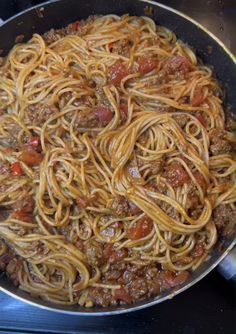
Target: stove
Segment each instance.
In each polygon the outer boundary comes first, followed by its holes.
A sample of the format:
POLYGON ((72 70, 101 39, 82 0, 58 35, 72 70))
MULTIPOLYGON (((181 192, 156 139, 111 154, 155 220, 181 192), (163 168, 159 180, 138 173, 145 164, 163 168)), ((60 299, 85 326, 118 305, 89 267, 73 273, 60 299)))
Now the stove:
MULTIPOLYGON (((0 292, 0 333, 62 333, 71 334, 78 333, 83 334, 87 333, 142 334, 154 333, 163 334, 234 334, 236 329, 235 320, 235 288, 222 278, 219 273, 215 270, 189 290, 182 293, 173 299, 147 309, 123 315, 87 318, 80 316, 70 316, 39 309, 35 307, 14 299, 0 292)), ((235 29, 236 5, 235 0, 164 0, 160 2, 182 11, 201 23, 223 41, 232 52, 236 54, 236 41, 234 37, 235 29)), ((3 20, 31 6, 41 3, 41 0, 0 0, 0 18, 3 20)))

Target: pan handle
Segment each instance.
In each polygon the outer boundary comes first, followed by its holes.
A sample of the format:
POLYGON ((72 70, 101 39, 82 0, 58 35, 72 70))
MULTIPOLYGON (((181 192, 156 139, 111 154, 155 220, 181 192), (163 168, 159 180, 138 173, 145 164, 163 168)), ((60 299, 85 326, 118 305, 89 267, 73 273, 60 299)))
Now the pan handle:
POLYGON ((232 284, 236 284, 236 247, 234 247, 228 254, 220 263, 217 268, 220 273, 224 278, 232 283, 232 284))

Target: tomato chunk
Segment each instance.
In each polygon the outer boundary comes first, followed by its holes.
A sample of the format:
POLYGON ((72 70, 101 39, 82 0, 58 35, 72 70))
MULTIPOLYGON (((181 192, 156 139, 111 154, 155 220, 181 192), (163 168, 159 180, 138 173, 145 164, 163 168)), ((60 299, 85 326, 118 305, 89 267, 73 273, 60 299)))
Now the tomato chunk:
POLYGON ((180 72, 181 74, 185 74, 189 72, 190 70, 190 64, 187 58, 183 56, 177 55, 175 56, 173 56, 168 59, 163 68, 163 71, 167 74, 173 74, 176 72, 180 72))
POLYGON ((12 175, 16 176, 20 176, 23 175, 23 171, 19 162, 16 162, 11 165, 12 175))
POLYGON ((205 248, 204 250, 204 245, 201 243, 197 243, 194 248, 192 252, 191 253, 191 254, 194 258, 199 257, 200 257, 204 254, 205 248))
POLYGON ((200 114, 196 115, 196 117, 201 124, 205 127, 207 126, 207 122, 204 116, 205 115, 198 113, 200 114))
POLYGON ((113 47, 113 42, 109 43, 108 44, 108 48, 110 52, 112 51, 113 47))
POLYGON ((139 66, 138 68, 139 72, 143 75, 150 72, 156 68, 157 66, 157 61, 154 59, 150 57, 140 57, 138 61, 137 61, 139 66))
POLYGON ((204 189, 206 188, 206 181, 204 177, 199 171, 195 171, 194 173, 193 171, 193 176, 194 176, 198 184, 204 189))
POLYGON ((187 271, 183 271, 176 275, 172 272, 167 270, 168 271, 163 271, 160 273, 160 277, 165 288, 168 288, 175 287, 183 283, 187 280, 189 276, 189 272, 187 271))
POLYGON ((69 25, 69 27, 73 30, 77 30, 80 24, 80 21, 78 20, 74 22, 69 25))
POLYGON ((39 153, 33 150, 23 150, 20 156, 20 160, 26 164, 26 165, 31 166, 35 166, 39 165, 42 161, 43 160, 43 156, 39 153))
POLYGON ((182 186, 182 185, 190 180, 190 178, 188 174, 182 166, 181 164, 177 163, 173 163, 168 166, 167 167, 164 173, 164 177, 165 176, 168 183, 173 187, 177 187, 182 186))
POLYGON ((12 218, 20 220, 26 222, 32 222, 32 216, 27 213, 23 208, 22 210, 18 210, 16 211, 12 214, 12 218))
POLYGON ((113 117, 113 113, 108 107, 102 106, 95 106, 93 110, 97 118, 101 123, 105 125, 109 123, 112 119, 113 117))
POLYGON ((115 300, 116 299, 126 302, 124 303, 126 303, 130 304, 132 301, 132 299, 128 292, 122 287, 120 289, 116 289, 114 293, 115 300))
POLYGON ((127 230, 127 237, 131 240, 136 240, 142 238, 146 236, 151 232, 153 228, 153 224, 152 220, 148 217, 145 217, 141 219, 136 223, 136 226, 132 227, 127 230))
POLYGON ((35 148, 38 148, 40 144, 40 137, 36 136, 34 136, 30 138, 28 144, 29 142, 29 145, 35 148))
POLYGON ((205 100, 204 95, 201 89, 196 89, 196 90, 192 99, 191 104, 193 107, 197 107, 201 105, 204 101, 205 100))
POLYGON ((126 76, 130 74, 129 70, 128 70, 127 66, 120 61, 117 61, 116 63, 109 68, 108 75, 110 79, 110 82, 115 85, 119 85, 122 79, 126 77, 126 76))

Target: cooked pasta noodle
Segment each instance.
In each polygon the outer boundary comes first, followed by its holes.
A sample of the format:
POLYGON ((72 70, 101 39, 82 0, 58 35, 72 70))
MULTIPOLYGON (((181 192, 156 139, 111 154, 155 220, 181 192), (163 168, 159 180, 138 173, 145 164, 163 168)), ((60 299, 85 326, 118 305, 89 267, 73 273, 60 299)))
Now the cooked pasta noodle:
POLYGON ((4 217, 0 219, 0 265, 20 288, 34 295, 59 304, 78 304, 88 307, 95 305, 105 306, 122 302, 129 303, 158 294, 164 289, 177 286, 186 280, 190 272, 196 269, 206 259, 221 233, 229 233, 233 223, 234 201, 233 175, 235 168, 232 152, 234 137, 232 132, 228 129, 222 104, 222 91, 210 68, 200 62, 192 49, 167 29, 156 25, 150 18, 142 17, 108 15, 75 22, 63 29, 50 31, 42 36, 36 34, 26 43, 16 44, 3 60, 0 69, 0 204, 4 217))

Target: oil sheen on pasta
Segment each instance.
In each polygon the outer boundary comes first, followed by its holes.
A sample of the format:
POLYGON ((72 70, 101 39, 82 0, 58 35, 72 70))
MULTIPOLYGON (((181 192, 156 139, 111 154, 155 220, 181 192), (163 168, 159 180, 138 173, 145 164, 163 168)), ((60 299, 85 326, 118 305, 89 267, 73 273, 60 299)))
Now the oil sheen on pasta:
POLYGON ((210 69, 199 62, 193 50, 167 29, 156 25, 150 18, 108 15, 75 22, 63 29, 50 31, 43 36, 36 34, 27 43, 17 44, 6 57, 1 59, 0 77, 0 270, 5 271, 15 284, 31 294, 59 304, 79 304, 86 307, 97 305, 105 306, 128 303, 158 295, 165 289, 173 288, 185 282, 189 276, 206 258, 215 244, 219 235, 230 233, 233 224, 234 202, 233 174, 235 169, 232 153, 234 138, 222 106, 222 92, 210 69))

